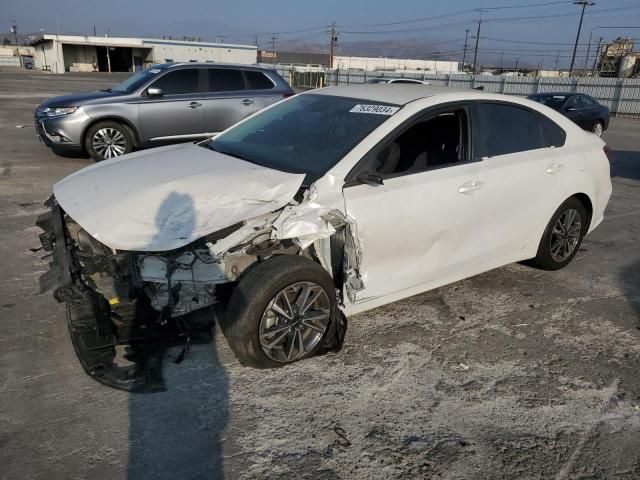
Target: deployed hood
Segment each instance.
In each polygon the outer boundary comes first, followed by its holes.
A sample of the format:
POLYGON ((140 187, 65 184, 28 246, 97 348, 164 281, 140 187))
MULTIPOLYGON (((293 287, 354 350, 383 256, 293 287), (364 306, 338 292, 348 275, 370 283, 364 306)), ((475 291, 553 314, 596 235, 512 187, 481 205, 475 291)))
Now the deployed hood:
POLYGON ((184 246, 199 238, 244 220, 271 212, 285 206, 294 196, 304 180, 304 175, 287 173, 260 166, 192 144, 182 144, 142 151, 98 163, 72 174, 54 185, 54 194, 58 202, 68 215, 97 240, 114 249, 140 251, 166 251, 184 246))

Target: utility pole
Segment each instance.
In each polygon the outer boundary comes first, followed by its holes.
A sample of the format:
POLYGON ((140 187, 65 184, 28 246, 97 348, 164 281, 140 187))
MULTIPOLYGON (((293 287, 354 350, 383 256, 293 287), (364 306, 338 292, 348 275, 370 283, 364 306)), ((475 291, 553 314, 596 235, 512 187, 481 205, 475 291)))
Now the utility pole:
POLYGON ((330 35, 330 45, 329 52, 328 65, 329 69, 333 69, 333 64, 335 44, 337 43, 338 33, 336 28, 335 20, 332 24, 331 28, 328 32, 330 35))
POLYGON ((514 68, 516 75, 518 70, 519 57, 517 57, 516 59, 515 66, 515 70, 514 68))
POLYGON ((464 71, 465 64, 466 60, 466 56, 468 45, 468 37, 469 29, 465 29, 465 40, 463 52, 462 66, 462 71, 464 71))
POLYGON ((477 30, 476 35, 476 39, 474 52, 473 69, 472 73, 476 74, 476 66, 478 50, 480 34, 481 29, 482 17, 482 9, 477 9, 479 16, 477 30))
POLYGON ((584 72, 586 76, 586 71, 587 69, 590 52, 590 48, 591 46, 593 29, 591 29, 589 39, 587 51, 584 64, 584 72))
POLYGON ((271 35, 272 45, 272 64, 275 64, 276 62, 276 45, 275 43, 278 37, 275 33, 271 35))
POLYGON ((596 67, 599 59, 601 46, 604 37, 600 37, 598 43, 592 69, 592 76, 596 75, 595 74, 596 67))
POLYGON ((499 67, 500 71, 500 73, 503 73, 503 64, 504 54, 504 50, 501 50, 500 63, 499 67))
POLYGON ((560 52, 558 49, 555 61, 554 68, 556 70, 558 70, 558 66, 559 60, 560 52))
POLYGON ((97 36, 96 33, 96 27, 97 26, 93 25, 93 35, 94 37, 97 36))
POLYGON ((569 70, 569 76, 571 76, 573 72, 573 69, 575 61, 576 52, 579 40, 585 10, 587 6, 592 6, 596 3, 583 0, 579 1, 575 1, 574 4, 582 7, 579 24, 578 28, 574 47, 573 51, 572 58, 569 70))

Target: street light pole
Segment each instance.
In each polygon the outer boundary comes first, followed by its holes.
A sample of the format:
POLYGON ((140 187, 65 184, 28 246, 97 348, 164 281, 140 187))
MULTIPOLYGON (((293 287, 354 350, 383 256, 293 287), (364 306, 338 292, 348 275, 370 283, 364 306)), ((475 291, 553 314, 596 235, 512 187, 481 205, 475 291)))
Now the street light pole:
POLYGON ((466 60, 466 56, 468 44, 468 37, 469 29, 465 29, 465 40, 463 52, 463 56, 462 63, 461 67, 463 72, 464 70, 466 60))
POLYGON ((17 36, 17 26, 14 21, 10 29, 11 33, 13 33, 16 46, 16 52, 19 58, 20 66, 22 69, 23 65, 22 57, 20 53, 20 49, 17 36))
POLYGON ((575 1, 574 4, 582 7, 579 24, 578 28, 574 47, 569 72, 569 76, 571 76, 573 71, 575 60, 576 53, 582 26, 584 14, 586 7, 595 5, 595 3, 587 1, 581 0, 579 1, 575 1))

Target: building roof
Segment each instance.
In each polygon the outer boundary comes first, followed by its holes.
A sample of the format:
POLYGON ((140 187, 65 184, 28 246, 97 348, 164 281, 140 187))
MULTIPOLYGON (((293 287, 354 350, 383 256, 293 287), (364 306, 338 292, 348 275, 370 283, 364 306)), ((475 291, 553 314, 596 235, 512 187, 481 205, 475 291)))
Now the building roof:
POLYGON ((198 47, 221 48, 236 48, 258 50, 255 45, 202 42, 198 42, 181 40, 129 37, 113 37, 74 35, 43 34, 30 41, 30 45, 36 45, 46 41, 58 41, 62 43, 69 44, 100 46, 129 47, 136 48, 142 48, 146 47, 151 48, 152 45, 174 45, 198 47))
POLYGON ((308 93, 346 97, 381 102, 392 103, 398 105, 404 105, 415 100, 436 95, 456 93, 456 92, 468 95, 472 92, 482 96, 482 92, 472 89, 451 87, 414 84, 360 84, 358 85, 330 87, 317 90, 313 90, 308 93))

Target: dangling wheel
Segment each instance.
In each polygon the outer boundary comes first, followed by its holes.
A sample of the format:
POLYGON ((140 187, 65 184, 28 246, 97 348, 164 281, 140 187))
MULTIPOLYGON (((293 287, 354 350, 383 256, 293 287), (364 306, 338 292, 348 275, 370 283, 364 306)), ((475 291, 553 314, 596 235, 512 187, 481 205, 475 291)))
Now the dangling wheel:
POLYGON ((221 323, 222 330, 236 356, 243 364, 258 368, 268 368, 282 366, 314 355, 321 346, 337 307, 333 280, 326 270, 308 258, 292 255, 275 256, 249 270, 234 290, 224 319, 221 323))

